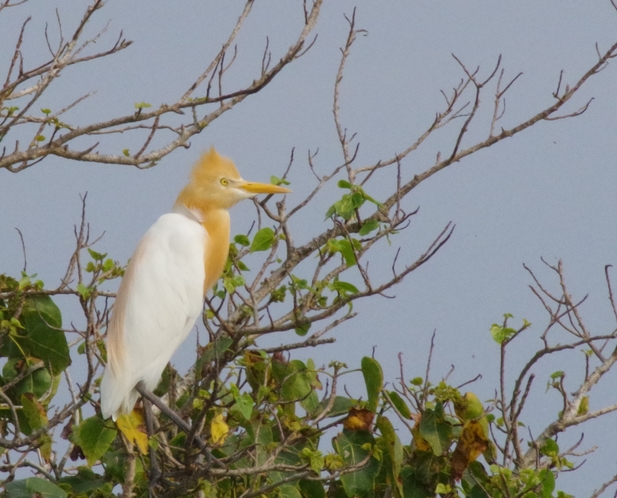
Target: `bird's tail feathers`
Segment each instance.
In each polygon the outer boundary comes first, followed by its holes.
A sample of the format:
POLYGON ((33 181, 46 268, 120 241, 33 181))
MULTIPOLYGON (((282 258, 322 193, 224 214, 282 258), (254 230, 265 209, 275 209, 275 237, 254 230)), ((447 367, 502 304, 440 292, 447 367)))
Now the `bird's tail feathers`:
POLYGON ((115 421, 120 414, 130 414, 139 396, 139 394, 134 390, 134 386, 130 379, 116 377, 108 367, 105 371, 100 387, 101 399, 101 409, 103 418, 106 419, 110 417, 115 421))

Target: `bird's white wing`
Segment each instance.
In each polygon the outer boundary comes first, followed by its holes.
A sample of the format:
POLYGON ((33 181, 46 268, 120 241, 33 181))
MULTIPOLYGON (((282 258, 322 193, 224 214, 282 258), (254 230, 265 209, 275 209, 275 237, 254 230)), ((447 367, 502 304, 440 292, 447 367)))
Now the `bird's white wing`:
POLYGON ((146 233, 133 254, 119 289, 107 333, 107 345, 108 363, 101 385, 101 405, 103 417, 116 416, 121 413, 130 413, 138 396, 133 387, 142 379, 149 390, 153 390, 159 381, 162 372, 172 355, 189 333, 202 311, 204 284, 204 255, 207 233, 200 223, 179 213, 171 213, 162 216, 146 233))

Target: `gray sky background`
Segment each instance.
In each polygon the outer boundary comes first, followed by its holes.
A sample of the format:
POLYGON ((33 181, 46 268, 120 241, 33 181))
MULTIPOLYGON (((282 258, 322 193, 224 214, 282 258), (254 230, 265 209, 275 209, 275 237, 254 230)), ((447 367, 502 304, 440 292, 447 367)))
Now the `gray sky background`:
MULTIPOLYGON (((508 77, 524 72, 509 93, 503 127, 514 126, 550 104, 562 68, 566 84, 576 81, 596 60, 596 41, 602 52, 617 39, 617 14, 608 1, 559 0, 506 2, 491 0, 439 1, 417 0, 377 2, 325 1, 315 46, 301 59, 287 68, 263 91, 243 102, 193 139, 189 150, 178 150, 150 171, 72 162, 52 157, 17 175, 0 170, 0 271, 17 276, 24 262, 17 227, 24 233, 30 272, 37 272, 49 287, 57 284, 73 249, 72 226, 79 221, 80 195, 88 191, 87 216, 94 233, 107 232, 95 248, 125 263, 144 231, 171 206, 197 156, 211 145, 235 161, 244 178, 265 181, 284 172, 292 147, 296 149, 289 206, 312 189, 315 181, 306 164, 306 150, 320 150, 316 163, 324 174, 342 161, 331 112, 334 81, 348 27, 344 18, 357 6, 357 26, 369 32, 354 44, 342 85, 341 115, 345 126, 360 142, 359 163, 370 164, 404 150, 428 126, 444 102, 439 90, 449 91, 463 76, 451 53, 488 75, 501 53, 508 77)), ((393 249, 371 265, 388 272, 394 252, 400 245, 408 259, 420 253, 449 220, 457 224, 454 236, 436 257, 395 288, 396 300, 376 298, 355 304, 361 316, 334 331, 338 344, 302 353, 325 365, 336 358, 354 366, 376 346, 376 355, 391 382, 398 376, 397 353, 403 352, 407 378, 423 375, 432 331, 437 332, 432 375, 436 382, 454 365, 450 380, 455 386, 481 373, 484 377, 469 389, 488 400, 497 386, 498 348, 489 335, 489 327, 507 311, 534 324, 509 362, 512 373, 537 349, 547 316, 527 286, 533 281, 521 265, 526 262, 554 290, 558 283, 541 262, 563 259, 571 291, 580 297, 591 294, 582 311, 592 331, 610 331, 615 327, 604 281, 604 264, 616 264, 617 112, 617 63, 590 81, 567 110, 573 111, 594 96, 590 109, 579 118, 540 124, 441 172, 414 191, 404 207, 421 209, 409 228, 393 239, 393 249)), ((242 2, 136 0, 129 2, 110 0, 88 25, 92 35, 110 21, 109 34, 98 44, 106 48, 121 29, 135 44, 118 55, 65 71, 40 104, 56 110, 88 91, 98 92, 72 113, 72 122, 86 122, 131 112, 135 102, 146 101, 156 106, 180 96, 219 49, 240 13, 242 2)), ((238 39, 239 55, 228 81, 228 88, 251 82, 260 65, 266 35, 277 58, 295 38, 303 17, 300 2, 258 1, 238 39)), ((83 12, 74 2, 34 0, 0 15, 0 67, 5 68, 23 18, 34 16, 27 32, 26 63, 46 57, 43 29, 47 21, 53 34, 56 7, 68 32, 83 12)), ((559 478, 558 488, 584 496, 615 473, 617 453, 607 437, 617 420, 612 414, 586 426, 584 448, 602 443, 575 478, 559 478)), ((565 384, 573 391, 581 374, 581 352, 539 369, 531 409, 525 418, 534 435, 561 409, 558 394, 543 389, 551 371, 572 368, 565 384)), ((323 193, 296 226, 299 241, 324 229, 324 212, 340 193, 331 188, 323 193)), ((403 164, 407 178, 431 165, 438 150, 451 148, 451 132, 439 133, 403 164)), ((591 398, 591 409, 617 402, 614 371, 591 398)), ((232 210, 232 233, 248 229, 255 211, 247 201, 232 210)), ((181 370, 189 366, 195 344, 190 338, 173 361, 181 370)), ((489 121, 484 117, 466 141, 487 135, 489 121)), ((140 148, 140 143, 119 135, 116 150, 140 148)), ((368 193, 379 199, 380 185, 374 182, 368 193)), ((68 324, 74 311, 67 303, 63 318, 68 324)), ((582 431, 576 430, 562 441, 575 441, 582 431)), ((292 334, 275 338, 278 343, 295 340, 292 334)), ((484 103, 491 109, 488 92, 484 103)))

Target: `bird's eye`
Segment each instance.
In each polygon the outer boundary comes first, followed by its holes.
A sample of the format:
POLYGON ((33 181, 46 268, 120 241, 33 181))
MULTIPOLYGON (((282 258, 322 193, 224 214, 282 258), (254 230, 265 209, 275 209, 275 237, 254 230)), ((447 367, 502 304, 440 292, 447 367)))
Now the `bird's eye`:
POLYGON ((223 186, 227 186, 229 183, 228 179, 224 178, 221 178, 220 183, 223 186))

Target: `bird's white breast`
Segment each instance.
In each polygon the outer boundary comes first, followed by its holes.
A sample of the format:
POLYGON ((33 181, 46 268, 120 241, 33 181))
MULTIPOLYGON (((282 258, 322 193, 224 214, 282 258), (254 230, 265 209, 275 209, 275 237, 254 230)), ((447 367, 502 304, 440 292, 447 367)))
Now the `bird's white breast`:
POLYGON ((200 224, 181 215, 172 213, 161 217, 146 234, 142 242, 146 246, 139 260, 134 262, 136 266, 134 288, 129 297, 125 320, 126 340, 130 350, 135 348, 136 353, 144 348, 150 352, 148 361, 141 367, 147 370, 152 366, 158 370, 162 361, 162 370, 175 350, 187 336, 201 312, 203 304, 204 252, 206 232, 200 224))
POLYGON ((110 327, 115 325, 120 329, 108 334, 108 354, 113 354, 114 350, 123 352, 113 359, 114 373, 107 367, 101 389, 103 414, 107 415, 114 414, 123 406, 131 408, 138 396, 132 388, 142 379, 148 389, 154 390, 163 370, 174 352, 190 332, 203 308, 204 255, 207 233, 200 223, 180 213, 170 213, 160 217, 143 237, 130 261, 114 307, 114 313, 120 313, 118 319, 110 321, 110 327))

